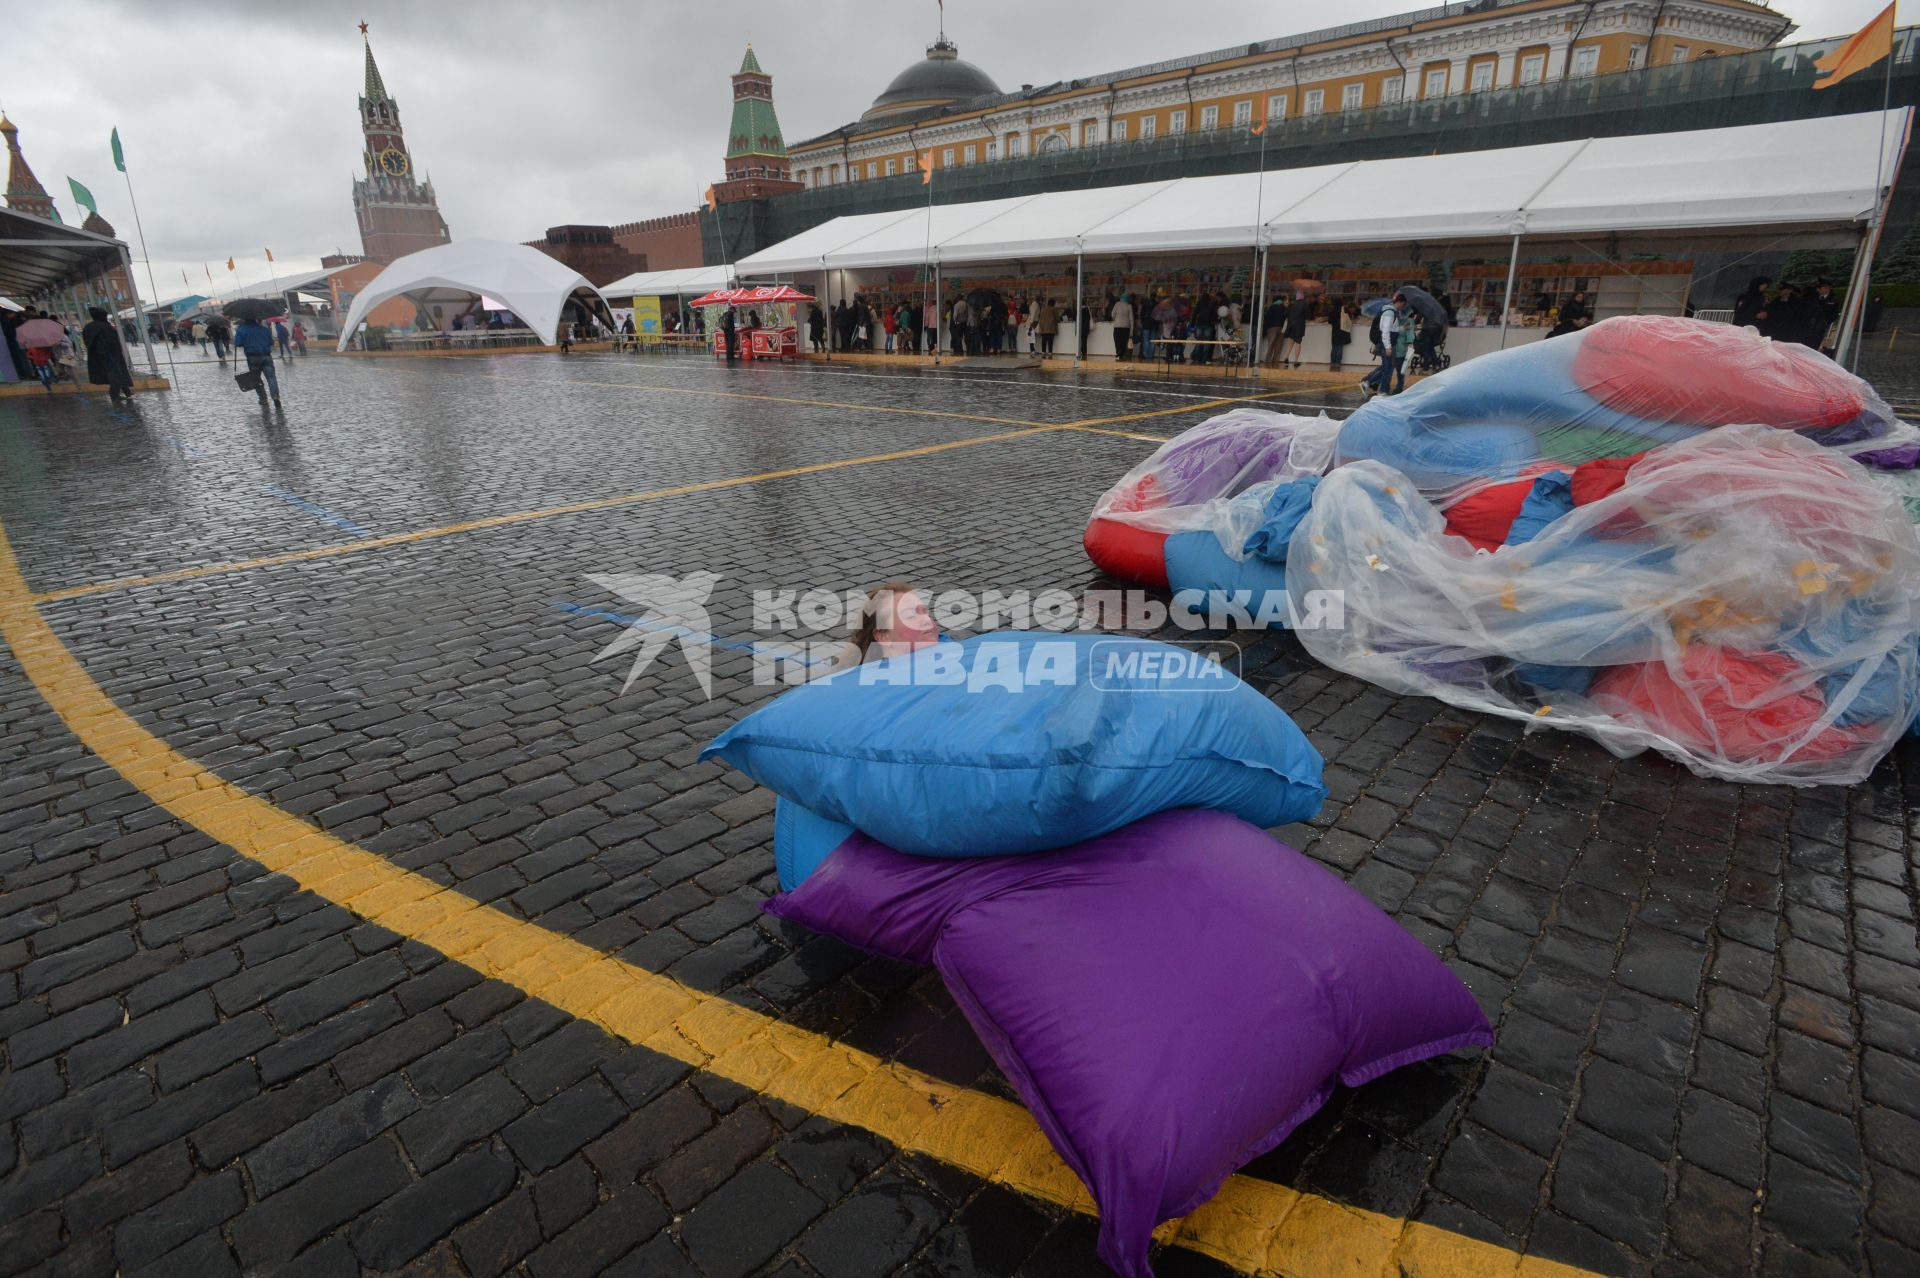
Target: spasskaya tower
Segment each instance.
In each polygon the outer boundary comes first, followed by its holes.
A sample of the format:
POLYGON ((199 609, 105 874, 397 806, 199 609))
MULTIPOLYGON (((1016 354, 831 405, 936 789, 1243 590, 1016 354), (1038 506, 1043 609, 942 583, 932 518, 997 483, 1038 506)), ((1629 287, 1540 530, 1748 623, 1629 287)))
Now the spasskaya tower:
POLYGON ((364 90, 359 102, 364 140, 363 160, 366 176, 353 182, 353 200, 365 257, 384 263, 413 252, 451 241, 449 230, 440 213, 432 184, 418 179, 404 140, 397 102, 388 95, 367 39, 367 23, 359 25, 366 45, 364 90))

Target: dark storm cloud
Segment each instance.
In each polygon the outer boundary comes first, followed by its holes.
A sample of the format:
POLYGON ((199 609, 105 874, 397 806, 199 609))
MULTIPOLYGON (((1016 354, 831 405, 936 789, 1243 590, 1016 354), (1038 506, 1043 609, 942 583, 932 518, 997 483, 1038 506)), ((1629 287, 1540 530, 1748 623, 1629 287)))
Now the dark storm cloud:
MULTIPOLYGON (((162 295, 179 293, 183 268, 196 291, 206 285, 199 264, 210 261, 220 287, 228 254, 239 256, 243 282, 266 279, 263 246, 293 270, 332 250, 359 251, 349 185, 361 168, 356 106, 364 60, 356 23, 367 19, 384 80, 399 103, 415 162, 432 177, 454 236, 526 240, 561 222, 609 223, 692 209, 719 172, 730 105, 728 82, 750 37, 774 82, 779 118, 790 139, 804 138, 852 120, 898 71, 921 56, 938 23, 935 0, 807 0, 743 12, 742 5, 578 0, 564 5, 478 0, 449 3, 70 0, 59 8, 59 41, 11 39, 0 50, 0 96, 38 176, 69 214, 68 174, 91 186, 106 217, 131 241, 134 223, 106 147, 110 128, 122 130, 162 295)), ((1005 88, 1062 79, 1418 7, 1389 0, 1356 0, 1333 13, 1320 3, 1225 0, 1179 7, 1176 23, 1165 0, 1033 4, 1026 0, 950 0, 947 33, 1005 88)), ((1856 28, 1882 0, 1797 0, 1785 8, 1810 36, 1856 28)))

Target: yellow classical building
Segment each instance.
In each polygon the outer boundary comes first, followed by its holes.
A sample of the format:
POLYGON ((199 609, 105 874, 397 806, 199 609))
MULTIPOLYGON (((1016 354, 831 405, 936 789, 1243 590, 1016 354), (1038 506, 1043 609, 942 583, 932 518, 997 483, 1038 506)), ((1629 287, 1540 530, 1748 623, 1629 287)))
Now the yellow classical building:
POLYGON ((1795 29, 1793 22, 1771 8, 1744 0, 1476 0, 1180 58, 1082 79, 1003 92, 985 71, 959 58, 957 46, 942 36, 851 124, 789 147, 794 176, 810 188, 916 172, 920 156, 930 152, 936 168, 973 164, 1073 147, 1146 140, 1288 119, 1637 69, 1768 47, 1795 29))

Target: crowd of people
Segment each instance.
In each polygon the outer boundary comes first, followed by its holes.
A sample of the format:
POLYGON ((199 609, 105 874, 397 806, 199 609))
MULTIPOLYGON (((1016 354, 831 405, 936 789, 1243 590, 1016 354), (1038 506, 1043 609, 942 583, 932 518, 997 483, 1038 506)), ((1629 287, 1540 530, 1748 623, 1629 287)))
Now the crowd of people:
POLYGON ((1107 294, 1076 311, 1073 302, 1041 295, 1007 297, 992 289, 955 292, 940 300, 911 295, 860 294, 827 307, 812 303, 805 320, 807 346, 815 353, 931 354, 939 344, 955 356, 1083 354, 1094 322, 1110 322, 1116 358, 1123 361, 1167 355, 1176 360, 1204 364, 1231 357, 1249 341, 1243 298, 1203 291, 1148 300, 1131 293, 1107 294), (1177 344, 1171 352, 1155 350, 1167 343, 1177 344))
POLYGON ((88 324, 77 329, 71 320, 39 309, 0 314, 0 338, 4 338, 5 356, 0 368, 0 382, 38 380, 51 395, 57 383, 70 382, 77 393, 86 393, 80 376, 81 358, 85 360, 86 384, 107 387, 112 403, 131 402, 134 389, 132 366, 122 333, 114 326, 104 308, 90 307, 88 324), (21 331, 33 321, 41 321, 30 331, 36 333, 58 330, 58 340, 21 341, 21 331))
POLYGON ((1810 288, 1786 281, 1775 287, 1771 277, 1755 277, 1735 302, 1733 322, 1736 326, 1750 326, 1776 341, 1797 343, 1831 354, 1837 344, 1841 302, 1829 279, 1817 279, 1810 288))

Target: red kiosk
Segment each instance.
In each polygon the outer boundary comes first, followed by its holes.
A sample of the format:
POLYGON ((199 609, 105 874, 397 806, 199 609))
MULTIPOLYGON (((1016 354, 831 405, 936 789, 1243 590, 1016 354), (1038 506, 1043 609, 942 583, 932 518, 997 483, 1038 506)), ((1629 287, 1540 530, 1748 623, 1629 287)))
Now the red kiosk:
POLYGON ((737 354, 746 359, 797 358, 800 352, 796 306, 813 302, 814 298, 788 285, 773 285, 716 290, 694 300, 691 306, 712 308, 705 317, 714 355, 724 359, 726 352, 721 323, 726 308, 731 307, 735 310, 737 354), (759 325, 749 324, 748 316, 757 313, 759 325))

